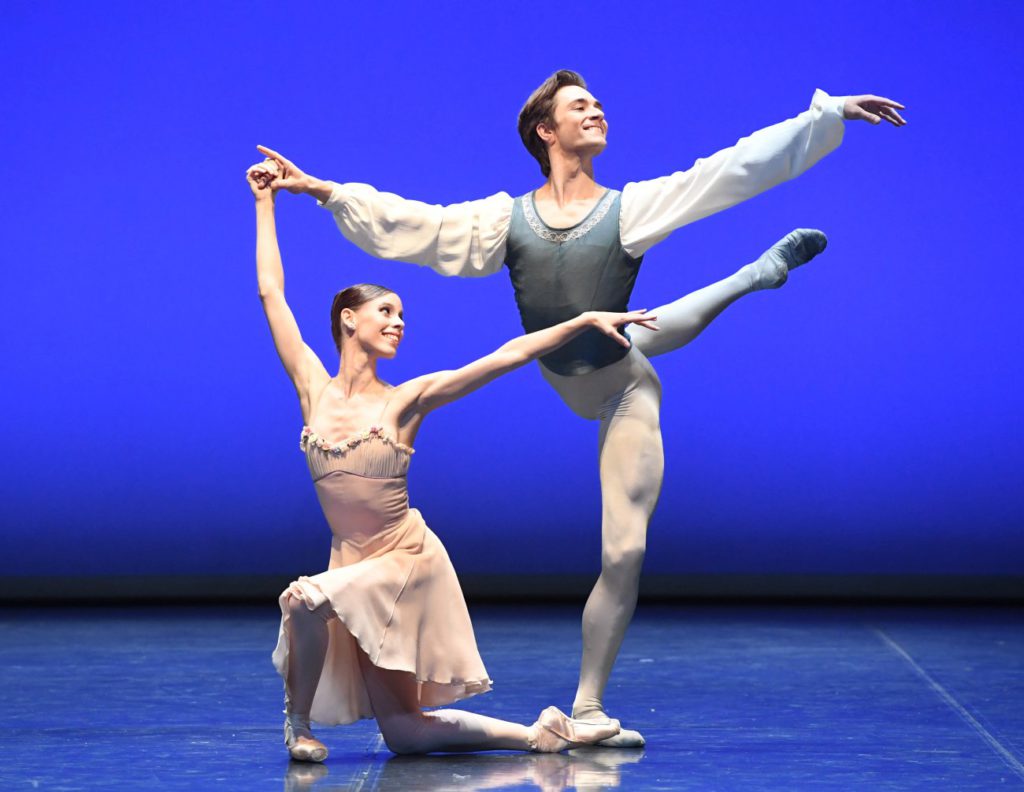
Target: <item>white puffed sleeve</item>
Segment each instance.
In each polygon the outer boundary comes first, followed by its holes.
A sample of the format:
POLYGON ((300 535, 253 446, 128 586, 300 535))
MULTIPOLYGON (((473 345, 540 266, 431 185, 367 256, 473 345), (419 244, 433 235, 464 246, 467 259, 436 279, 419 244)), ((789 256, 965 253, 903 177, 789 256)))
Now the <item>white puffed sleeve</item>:
POLYGON ((446 276, 478 277, 495 273, 502 267, 514 199, 504 192, 483 199, 444 206, 405 199, 392 193, 380 192, 365 183, 334 184, 329 200, 321 205, 331 211, 342 234, 364 251, 376 257, 425 265, 446 276))
POLYGON ((626 184, 621 195, 620 236, 623 247, 630 256, 637 257, 680 227, 735 205, 780 183, 798 176, 840 145, 843 137, 843 108, 846 97, 832 97, 819 89, 814 94, 810 108, 796 117, 760 130, 707 158, 698 159, 690 169, 652 180, 626 184))

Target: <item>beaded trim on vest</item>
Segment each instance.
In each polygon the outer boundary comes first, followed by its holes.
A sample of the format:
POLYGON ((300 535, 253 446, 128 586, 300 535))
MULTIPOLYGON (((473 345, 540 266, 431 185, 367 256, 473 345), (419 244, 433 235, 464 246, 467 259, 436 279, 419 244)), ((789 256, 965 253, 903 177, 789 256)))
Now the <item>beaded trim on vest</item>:
POLYGON ((587 220, 575 228, 560 232, 551 230, 540 220, 533 206, 532 193, 520 197, 520 202, 526 221, 537 236, 549 242, 564 242, 582 238, 602 220, 609 210, 618 191, 608 190, 587 220))

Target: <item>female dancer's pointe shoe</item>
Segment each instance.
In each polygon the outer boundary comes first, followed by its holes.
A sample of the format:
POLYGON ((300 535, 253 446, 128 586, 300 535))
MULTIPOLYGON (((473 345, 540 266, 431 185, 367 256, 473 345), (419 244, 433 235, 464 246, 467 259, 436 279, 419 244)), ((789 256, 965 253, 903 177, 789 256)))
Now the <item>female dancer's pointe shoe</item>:
POLYGON ((750 279, 751 288, 755 290, 780 288, 787 280, 789 271, 808 262, 824 250, 827 245, 827 237, 823 232, 813 229, 795 229, 766 251, 755 261, 745 266, 741 271, 746 271, 750 279))
POLYGON ((310 722, 308 717, 292 714, 286 714, 284 729, 285 744, 292 759, 299 761, 312 762, 322 762, 328 757, 328 751, 325 745, 313 737, 310 727, 310 722))
POLYGON ((543 710, 538 719, 529 729, 529 744, 532 751, 544 753, 555 753, 571 748, 594 744, 618 733, 620 728, 618 721, 606 718, 604 723, 596 724, 573 720, 553 706, 543 710))

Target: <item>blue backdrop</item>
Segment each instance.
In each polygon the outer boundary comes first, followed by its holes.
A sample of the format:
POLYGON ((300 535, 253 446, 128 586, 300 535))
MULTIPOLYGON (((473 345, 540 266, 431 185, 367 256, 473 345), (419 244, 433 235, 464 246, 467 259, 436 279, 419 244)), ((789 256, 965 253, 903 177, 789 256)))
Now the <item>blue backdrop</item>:
MULTIPOLYGON (((532 88, 557 67, 581 70, 608 111, 611 146, 597 161, 598 181, 613 187, 679 170, 756 129, 802 112, 817 86, 837 95, 872 91, 906 103, 906 129, 848 124, 843 146, 798 180, 681 231, 647 255, 632 305, 650 308, 730 273, 795 226, 819 226, 831 236, 829 251, 778 292, 756 294, 733 307, 695 344, 656 363, 663 381, 666 483, 650 534, 647 571, 666 573, 1023 573, 1020 270, 1023 5, 1016 3, 807 2, 419 4, 267 3, 6 3, 2 44, 4 281, 1 575, 292 573, 323 568, 329 539, 298 445, 301 418, 291 386, 279 365, 255 294, 253 205, 242 175, 264 142, 326 179, 367 182, 409 197, 443 203, 537 187, 541 176, 515 135, 515 114, 532 88)), ((600 550, 595 426, 575 418, 529 367, 430 417, 420 435, 410 493, 463 572, 581 572, 596 569, 600 550)), ((332 293, 353 281, 382 281, 403 295, 408 326, 401 354, 381 372, 392 381, 467 362, 520 331, 507 276, 455 281, 413 266, 375 261, 347 244, 311 198, 280 196, 279 225, 290 300, 308 342, 335 368, 327 316, 332 293)))

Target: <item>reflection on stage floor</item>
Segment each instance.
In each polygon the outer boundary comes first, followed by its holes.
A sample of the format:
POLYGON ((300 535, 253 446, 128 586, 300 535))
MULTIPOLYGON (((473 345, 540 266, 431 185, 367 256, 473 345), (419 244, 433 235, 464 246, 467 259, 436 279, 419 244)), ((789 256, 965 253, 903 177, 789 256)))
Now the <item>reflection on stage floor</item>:
MULTIPOLYGON (((278 629, 274 602, 264 607, 201 608, 10 608, 0 611, 4 752, 0 789, 295 790, 649 790, 938 789, 981 790, 1024 788, 1024 633, 1021 608, 921 607, 642 606, 628 635, 604 700, 611 714, 646 736, 647 747, 634 750, 587 748, 556 755, 502 753, 398 758, 386 749, 372 721, 316 731, 332 752, 324 766, 289 763, 281 738, 281 684, 268 660, 278 629)), ((459 704, 475 711, 528 724, 548 704, 569 708, 579 659, 578 607, 472 607, 481 653, 496 684, 493 692, 459 704)))

